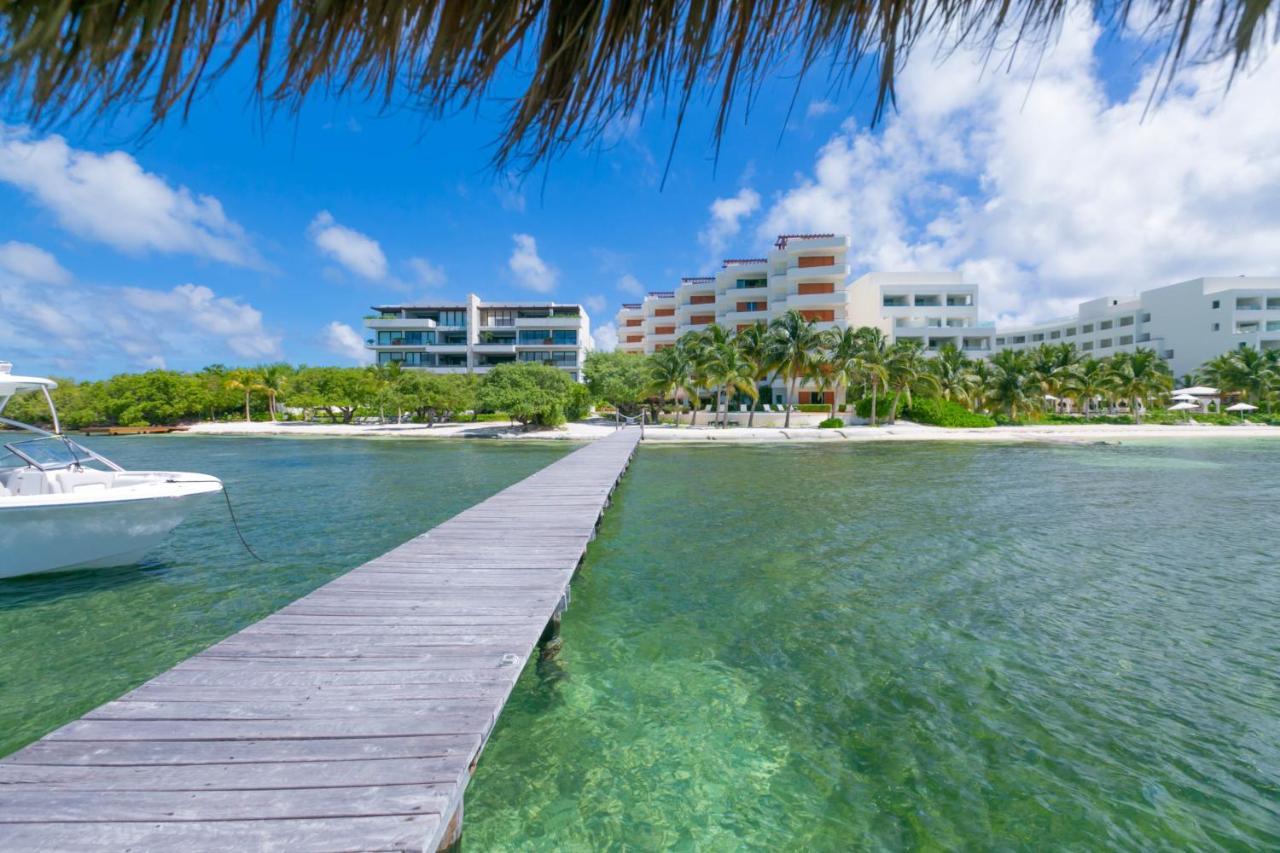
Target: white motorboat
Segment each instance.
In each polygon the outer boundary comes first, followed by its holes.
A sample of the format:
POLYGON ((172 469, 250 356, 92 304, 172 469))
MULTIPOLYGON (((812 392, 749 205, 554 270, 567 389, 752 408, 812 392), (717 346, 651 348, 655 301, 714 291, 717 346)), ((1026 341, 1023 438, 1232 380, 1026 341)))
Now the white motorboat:
POLYGON ((49 391, 57 385, 50 379, 12 375, 10 364, 0 362, 0 578, 65 570, 114 567, 133 564, 163 540, 185 518, 195 496, 222 491, 222 481, 209 475, 183 472, 130 471, 62 435, 57 413, 49 391), (22 391, 39 391, 50 409, 53 432, 1 416, 13 395, 22 391))

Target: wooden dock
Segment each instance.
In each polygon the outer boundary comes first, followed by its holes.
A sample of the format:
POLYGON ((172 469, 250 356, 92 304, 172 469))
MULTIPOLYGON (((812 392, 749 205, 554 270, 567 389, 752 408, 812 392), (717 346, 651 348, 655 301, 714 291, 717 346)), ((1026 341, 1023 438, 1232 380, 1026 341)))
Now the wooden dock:
POLYGON ((569 584, 613 490, 632 457, 640 431, 630 427, 574 452, 390 552, 350 572, 0 762, 0 850, 434 850, 454 844, 461 834, 463 791, 522 667, 566 606, 569 584))

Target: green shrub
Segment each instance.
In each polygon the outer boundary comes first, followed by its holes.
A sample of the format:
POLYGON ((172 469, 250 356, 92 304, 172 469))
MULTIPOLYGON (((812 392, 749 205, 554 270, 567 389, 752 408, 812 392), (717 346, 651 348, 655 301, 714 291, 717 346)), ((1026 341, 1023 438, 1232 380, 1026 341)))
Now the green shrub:
POLYGON ((818 428, 823 429, 829 429, 840 428, 844 426, 843 420, 839 418, 826 418, 818 424, 818 428))
MULTIPOLYGON (((882 394, 877 396, 876 401, 876 411, 877 419, 882 421, 887 417, 892 403, 892 395, 886 395, 882 394)), ((869 396, 857 401, 855 405, 855 411, 858 417, 865 419, 869 419, 871 415, 871 410, 872 400, 869 396)))
POLYGON ((902 418, 918 423, 953 428, 983 428, 995 426, 997 421, 985 415, 974 413, 959 403, 939 398, 924 398, 916 397, 911 406, 901 413, 902 418))
POLYGON ((802 412, 815 413, 821 413, 830 411, 830 404, 818 403, 797 404, 797 409, 802 412))
POLYGON ((591 410, 589 390, 585 385, 575 383, 569 391, 567 400, 564 405, 565 418, 569 421, 576 421, 581 420, 589 416, 591 410))

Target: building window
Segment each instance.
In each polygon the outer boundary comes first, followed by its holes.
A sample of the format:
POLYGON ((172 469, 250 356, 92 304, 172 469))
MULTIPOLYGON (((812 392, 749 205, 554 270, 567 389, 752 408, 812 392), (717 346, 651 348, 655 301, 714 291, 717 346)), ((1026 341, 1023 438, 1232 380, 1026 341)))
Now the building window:
POLYGON ((435 331, 400 331, 396 330, 390 331, 383 330, 378 332, 377 341, 378 346, 413 346, 432 345, 436 343, 435 331))
POLYGON ((1120 318, 1119 323, 1120 327, 1130 326, 1134 324, 1134 319, 1132 316, 1120 318))
POLYGON ((1076 329, 1073 327, 1065 330, 1065 337, 1074 337, 1076 334, 1076 329))
POLYGON ((767 282, 765 279, 737 279, 735 285, 736 289, 747 289, 762 288, 766 286, 767 282))
POLYGON ((996 340, 996 344, 997 346, 1001 346, 1005 345, 1005 338, 999 337, 996 340))
POLYGON ((1216 331, 1214 332, 1220 331, 1220 323, 1216 322, 1212 324, 1212 331, 1216 331))
POLYGON ((515 311, 508 309, 487 309, 482 314, 482 325, 495 326, 514 326, 515 322, 515 311))
POLYGON ((1133 335, 1126 335, 1119 338, 1119 344, 1122 346, 1131 345, 1133 342, 1133 335))
POLYGON ((1211 309, 1220 309, 1220 300, 1213 300, 1211 304, 1211 309))
POLYGON ((752 301, 748 302, 737 302, 737 312, 750 312, 763 311, 767 309, 767 303, 762 301, 752 301))
POLYGON ((518 343, 524 345, 577 345, 577 330, 567 330, 522 329, 519 333, 518 343))
POLYGON ((546 363, 558 365, 577 365, 577 350, 552 350, 550 351, 523 351, 518 354, 519 360, 525 362, 531 362, 546 363))
POLYGON ((906 296, 898 295, 894 296, 883 296, 883 307, 904 307, 908 305, 906 296))
POLYGON ((454 327, 464 327, 467 325, 466 320, 466 310, 445 310, 440 312, 439 317, 439 324, 443 326, 454 327))
POLYGON ((1051 331, 1048 337, 1052 340, 1056 340, 1060 339, 1061 335, 1060 331, 1051 331))
POLYGON ((1101 339, 1099 343, 1099 348, 1105 349, 1112 347, 1112 339, 1107 338, 1105 339, 1101 339))
POLYGON ((1088 334, 1093 332, 1094 328, 1093 324, 1084 324, 1081 329, 1082 334, 1088 334))
POLYGON ((1031 335, 1031 340, 1034 342, 1040 342, 1044 340, 1044 333, 1035 333, 1031 335))
POLYGON ((1149 323, 1151 320, 1151 313, 1142 313, 1140 321, 1143 323, 1149 323))
POLYGON ((1084 351, 1089 351, 1093 350, 1094 346, 1093 342, 1089 341, 1081 343, 1081 349, 1084 351))
POLYGON ((1099 325, 1099 330, 1108 330, 1112 328, 1113 324, 1112 320, 1101 321, 1099 325))

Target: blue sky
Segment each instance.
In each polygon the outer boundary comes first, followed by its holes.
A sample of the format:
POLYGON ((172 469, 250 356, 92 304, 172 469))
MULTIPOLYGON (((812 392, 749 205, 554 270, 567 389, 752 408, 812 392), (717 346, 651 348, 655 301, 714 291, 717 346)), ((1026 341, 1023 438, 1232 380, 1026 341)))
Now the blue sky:
POLYGON ((357 363, 361 317, 372 303, 465 297, 585 301, 604 346, 619 304, 713 266, 719 257, 761 255, 778 229, 840 230, 852 233, 858 269, 958 269, 982 286, 986 317, 1020 319, 1061 314, 1077 299, 1152 286, 1194 274, 1276 273, 1280 228, 1280 119, 1267 101, 1280 79, 1275 62, 1264 63, 1223 95, 1219 68, 1193 69, 1154 114, 1144 111, 1150 87, 1140 43, 1101 34, 1088 19, 1075 18, 1043 61, 995 69, 964 53, 939 66, 926 48, 904 73, 899 110, 878 128, 869 129, 870 95, 848 86, 835 90, 817 73, 796 92, 792 79, 778 79, 761 92, 745 125, 739 112, 715 161, 709 138, 710 109, 696 107, 683 130, 665 185, 661 184, 673 124, 658 111, 620 123, 600 146, 576 149, 526 178, 494 174, 488 163, 501 105, 491 104, 434 122, 409 109, 382 113, 358 101, 312 100, 300 115, 266 118, 248 101, 245 77, 232 73, 195 105, 187 121, 172 120, 140 140, 132 118, 31 130, 9 115, 0 143, 0 355, 27 371, 90 377, 153 366, 189 369, 213 362, 357 363))

